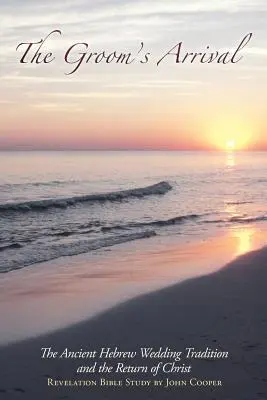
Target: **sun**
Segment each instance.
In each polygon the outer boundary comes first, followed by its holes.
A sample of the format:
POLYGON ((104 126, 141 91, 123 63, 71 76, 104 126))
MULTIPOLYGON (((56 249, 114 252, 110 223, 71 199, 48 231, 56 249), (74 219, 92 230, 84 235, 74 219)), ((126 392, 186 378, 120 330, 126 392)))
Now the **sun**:
POLYGON ((236 148, 236 141, 233 139, 229 140, 226 142, 226 149, 229 150, 235 150, 236 148))
POLYGON ((235 152, 240 151, 244 151, 249 148, 252 142, 253 138, 253 134, 254 128, 251 122, 243 117, 234 116, 228 115, 229 116, 224 115, 222 116, 215 116, 214 119, 207 121, 207 125, 205 128, 207 132, 206 135, 210 143, 212 148, 221 151, 235 152))

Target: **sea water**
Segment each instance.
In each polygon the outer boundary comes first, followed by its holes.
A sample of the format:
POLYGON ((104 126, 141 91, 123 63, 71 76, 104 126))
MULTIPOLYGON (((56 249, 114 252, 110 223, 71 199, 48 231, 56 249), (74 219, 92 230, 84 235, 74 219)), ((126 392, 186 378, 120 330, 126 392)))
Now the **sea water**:
POLYGON ((6 272, 27 266, 38 269, 38 263, 65 256, 91 252, 95 250, 134 240, 147 240, 154 235, 174 236, 178 238, 199 239, 225 229, 234 229, 238 226, 257 225, 261 230, 267 228, 267 170, 266 153, 254 152, 188 152, 154 151, 34 151, 21 152, 0 152, 0 272, 6 272))

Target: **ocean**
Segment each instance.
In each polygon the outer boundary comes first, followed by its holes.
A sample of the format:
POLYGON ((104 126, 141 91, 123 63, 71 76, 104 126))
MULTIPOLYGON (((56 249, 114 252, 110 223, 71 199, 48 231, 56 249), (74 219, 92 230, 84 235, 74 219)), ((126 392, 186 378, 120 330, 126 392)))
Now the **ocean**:
POLYGON ((259 152, 198 152, 142 151, 22 151, 18 152, 1 152, 0 193, 0 272, 5 273, 28 266, 38 269, 38 263, 56 259, 60 257, 92 252, 96 250, 135 240, 147 240, 154 235, 177 236, 177 240, 191 240, 216 235, 220 231, 255 225, 260 229, 266 229, 267 213, 267 171, 266 154, 259 152))

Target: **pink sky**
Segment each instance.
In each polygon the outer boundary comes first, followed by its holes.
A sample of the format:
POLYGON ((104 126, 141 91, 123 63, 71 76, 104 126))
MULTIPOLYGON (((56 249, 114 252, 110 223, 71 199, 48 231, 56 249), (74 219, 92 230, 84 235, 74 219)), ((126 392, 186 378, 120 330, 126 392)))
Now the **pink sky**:
POLYGON ((223 149, 229 141, 234 141, 238 149, 267 149, 266 129, 267 79, 267 34, 266 23, 267 7, 264 1, 239 0, 233 3, 205 0, 184 2, 171 0, 150 2, 146 0, 136 2, 132 0, 103 2, 87 1, 75 5, 58 1, 48 1, 41 7, 29 0, 22 3, 1 1, 0 9, 3 22, 3 40, 0 46, 0 113, 1 117, 0 136, 0 149, 125 149, 223 149), (107 49, 134 50, 143 42, 147 50, 151 52, 151 60, 148 64, 114 65, 83 64, 76 73, 70 76, 64 75, 71 68, 63 62, 64 50, 77 41, 87 41, 91 50, 107 49), (248 32, 253 32, 253 39, 243 54, 243 61, 237 64, 176 65, 172 58, 157 67, 156 61, 179 41, 183 41, 184 51, 201 51, 208 45, 215 49, 233 49, 248 32), (39 40, 53 29, 61 29, 63 36, 53 38, 47 45, 56 56, 55 62, 45 65, 20 64, 19 59, 23 52, 16 52, 17 43, 32 40, 39 40))

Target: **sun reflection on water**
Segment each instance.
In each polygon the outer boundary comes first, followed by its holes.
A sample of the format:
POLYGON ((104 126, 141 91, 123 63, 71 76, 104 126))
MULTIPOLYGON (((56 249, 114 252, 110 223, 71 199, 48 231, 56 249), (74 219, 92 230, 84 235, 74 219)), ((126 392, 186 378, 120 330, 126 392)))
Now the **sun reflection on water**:
POLYGON ((228 151, 226 154, 226 167, 228 168, 232 168, 236 166, 236 159, 235 152, 233 151, 228 151))
POLYGON ((243 226, 240 228, 236 228, 232 230, 233 237, 237 239, 237 246, 235 256, 239 256, 248 252, 252 251, 254 248, 254 237, 256 232, 255 228, 247 226, 243 226))

